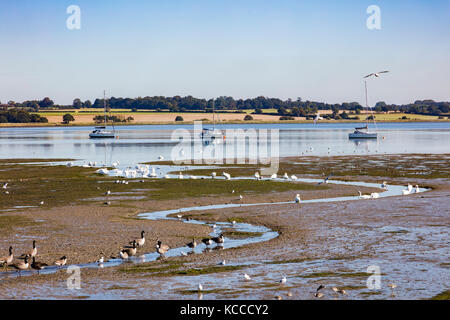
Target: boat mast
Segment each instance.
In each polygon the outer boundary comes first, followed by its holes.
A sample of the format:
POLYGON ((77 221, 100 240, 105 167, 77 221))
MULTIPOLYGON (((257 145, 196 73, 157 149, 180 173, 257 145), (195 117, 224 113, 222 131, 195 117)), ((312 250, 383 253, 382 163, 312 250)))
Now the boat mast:
MULTIPOLYGON (((365 106, 367 111, 369 110, 368 103, 367 87, 367 80, 364 81, 365 85, 365 106)), ((366 116, 366 129, 368 129, 368 116, 366 116)))
POLYGON ((105 94, 106 96, 105 91, 104 89, 104 100, 103 98, 104 102, 104 118, 105 128, 107 124, 106 106, 106 101, 105 94))
POLYGON ((212 102, 213 106, 213 132, 215 132, 215 106, 214 97, 212 102))

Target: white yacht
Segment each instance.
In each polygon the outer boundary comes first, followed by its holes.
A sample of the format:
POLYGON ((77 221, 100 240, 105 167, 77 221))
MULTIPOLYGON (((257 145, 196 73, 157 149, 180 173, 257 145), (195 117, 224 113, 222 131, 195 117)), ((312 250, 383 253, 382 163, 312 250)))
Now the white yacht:
POLYGON ((105 92, 104 90, 104 126, 98 126, 94 128, 94 129, 89 135, 90 138, 115 138, 115 133, 114 124, 112 124, 112 130, 108 130, 106 126, 107 126, 106 104, 105 92))
POLYGON ((214 100, 213 103, 213 128, 211 129, 207 128, 203 128, 202 131, 200 135, 202 140, 205 141, 217 140, 221 140, 225 138, 225 135, 223 131, 219 129, 216 129, 215 124, 215 109, 214 100))

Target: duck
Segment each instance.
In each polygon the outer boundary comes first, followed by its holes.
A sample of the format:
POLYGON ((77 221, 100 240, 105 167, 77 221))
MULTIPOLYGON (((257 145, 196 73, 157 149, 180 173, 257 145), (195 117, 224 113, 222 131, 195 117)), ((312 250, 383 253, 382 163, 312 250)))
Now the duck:
POLYGON ((9 255, 4 257, 1 257, 0 260, 0 264, 5 266, 11 264, 14 258, 14 256, 12 252, 13 249, 11 245, 9 248, 9 255))
POLYGON ((157 250, 156 250, 160 255, 164 255, 170 248, 168 245, 162 244, 162 241, 158 240, 156 247, 157 250))
POLYGON ((23 259, 26 257, 27 257, 31 258, 37 255, 37 253, 36 240, 33 240, 33 244, 32 251, 31 249, 28 253, 24 254, 23 254, 18 258, 23 259))
POLYGON ((60 259, 55 261, 54 264, 60 267, 64 266, 67 262, 67 258, 66 256, 62 256, 60 259))
POLYGON ((216 243, 219 244, 223 244, 224 242, 224 238, 223 234, 221 234, 217 237, 214 237, 210 239, 212 240, 216 243))
POLYGON ((12 265, 14 269, 16 269, 19 273, 20 275, 20 271, 28 269, 29 265, 28 259, 27 255, 24 259, 24 261, 21 261, 17 263, 12 265))
POLYGON ((137 247, 142 247, 145 243, 145 231, 141 231, 141 237, 138 239, 134 240, 128 243, 131 245, 133 244, 133 241, 135 241, 137 245, 137 247))
POLYGON ((193 241, 189 243, 186 244, 189 248, 194 249, 197 245, 197 244, 194 238, 193 241))
POLYGON ((361 191, 358 191, 359 195, 359 199, 369 199, 372 198, 368 195, 362 195, 361 191))
POLYGON ((213 241, 209 238, 204 238, 206 239, 202 239, 202 242, 207 246, 212 245, 213 241))
POLYGON ((46 263, 41 262, 37 262, 35 261, 35 257, 32 258, 31 268, 37 270, 38 272, 48 266, 46 263))
POLYGON ((301 201, 300 195, 298 193, 295 198, 295 203, 300 203, 301 201))

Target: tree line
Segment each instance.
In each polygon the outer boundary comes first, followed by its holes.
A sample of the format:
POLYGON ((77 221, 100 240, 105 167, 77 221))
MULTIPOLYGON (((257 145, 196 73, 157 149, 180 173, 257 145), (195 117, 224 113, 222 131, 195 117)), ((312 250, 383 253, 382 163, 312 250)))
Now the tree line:
MULTIPOLYGON (((208 112, 212 112, 213 106, 217 112, 234 110, 236 111, 254 109, 256 113, 262 113, 264 109, 276 109, 271 113, 283 116, 305 116, 317 113, 320 110, 332 110, 335 115, 340 111, 351 111, 358 114, 364 107, 357 102, 346 102, 338 104, 330 104, 322 102, 310 101, 304 101, 300 98, 283 100, 278 98, 272 98, 260 96, 252 99, 235 99, 231 97, 224 96, 213 99, 203 99, 190 96, 183 97, 179 96, 170 97, 156 96, 148 97, 128 98, 121 98, 111 97, 104 102, 103 99, 95 99, 94 104, 89 100, 74 99, 72 105, 61 105, 55 104, 48 96, 41 100, 35 100, 25 101, 21 103, 10 101, 6 104, 0 104, 0 108, 6 109, 13 108, 21 108, 30 111, 35 111, 52 109, 73 108, 77 109, 86 108, 103 108, 105 102, 107 109, 130 109, 134 111, 147 110, 178 112, 201 111, 208 112)), ((450 109, 450 102, 436 102, 432 100, 418 100, 413 103, 404 105, 388 104, 382 101, 376 103, 374 107, 374 111, 379 112, 399 112, 430 115, 444 115, 449 113, 450 109)))

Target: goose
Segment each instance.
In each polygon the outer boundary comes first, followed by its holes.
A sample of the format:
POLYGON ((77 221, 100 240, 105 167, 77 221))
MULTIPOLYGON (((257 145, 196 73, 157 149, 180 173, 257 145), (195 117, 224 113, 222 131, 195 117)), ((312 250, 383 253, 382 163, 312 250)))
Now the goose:
POLYGON ((221 234, 217 237, 210 238, 216 243, 219 244, 223 244, 224 242, 224 238, 223 234, 221 234))
POLYGON ((31 268, 32 268, 38 271, 38 272, 48 266, 46 263, 38 262, 35 261, 35 257, 32 258, 31 268))
POLYGON ((168 245, 162 244, 162 243, 159 239, 156 247, 157 254, 158 252, 160 255, 164 255, 170 248, 168 245))
POLYGON ((300 195, 298 193, 295 198, 295 203, 300 203, 301 201, 300 195))
POLYGON ((385 181, 383 181, 381 185, 382 190, 383 189, 387 189, 387 182, 385 181))
POLYGON ((418 193, 420 192, 420 189, 418 185, 416 185, 415 188, 415 192, 418 193))
POLYGON ((277 178, 277 174, 275 173, 271 175, 271 179, 276 179, 277 178))
POLYGON ((192 242, 186 244, 186 246, 187 246, 193 250, 197 245, 196 241, 195 240, 194 238, 192 242))
POLYGON ((55 261, 54 264, 60 267, 64 266, 67 262, 67 258, 66 256, 62 256, 60 259, 55 261))
POLYGON ((211 176, 213 180, 216 176, 217 175, 216 172, 212 172, 211 175, 211 176))
POLYGON ((230 180, 231 179, 231 175, 229 173, 223 172, 223 176, 227 179, 225 180, 230 180))
POLYGON ((283 278, 279 280, 279 281, 280 284, 284 284, 288 281, 287 280, 286 276, 283 276, 283 278))
MULTIPOLYGON (((317 287, 316 292, 318 292, 326 287, 324 286, 326 285, 320 284, 318 288, 317 287)), ((333 291, 335 287, 333 287, 332 289, 333 291)))
POLYGON ((32 250, 31 250, 27 253, 21 255, 19 258, 22 259, 26 257, 30 257, 31 258, 35 256, 36 256, 37 253, 36 240, 33 240, 33 245, 32 250))
POLYGON ((359 199, 370 199, 370 196, 368 195, 361 195, 363 194, 359 191, 358 190, 359 195, 359 199))
POLYGON ((250 281, 252 278, 246 273, 244 273, 244 278, 246 281, 250 281))
POLYGON ((120 250, 119 253, 120 258, 124 260, 128 259, 129 257, 128 253, 126 251, 122 250, 120 250))
POLYGON ((134 240, 128 243, 131 245, 133 244, 133 241, 135 241, 137 245, 137 247, 142 247, 145 243, 145 235, 144 237, 145 231, 141 231, 141 237, 138 239, 134 240))
POLYGON ((136 240, 133 240, 132 245, 132 247, 129 247, 122 250, 123 251, 124 251, 129 255, 127 256, 132 256, 136 255, 137 249, 137 244, 136 240))
POLYGON ((379 198, 379 193, 371 193, 370 198, 379 198))
POLYGON ((14 258, 14 256, 12 252, 12 246, 10 246, 9 249, 9 255, 4 257, 1 257, 0 260, 0 264, 5 266, 11 264, 14 258))
POLYGON ((20 275, 20 271, 28 269, 29 265, 28 261, 28 257, 25 257, 24 261, 21 261, 17 263, 12 265, 19 273, 20 275))
POLYGON ((203 240, 202 238, 202 242, 207 246, 212 245, 213 241, 209 238, 204 238, 203 240))

